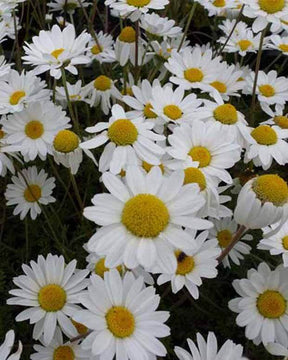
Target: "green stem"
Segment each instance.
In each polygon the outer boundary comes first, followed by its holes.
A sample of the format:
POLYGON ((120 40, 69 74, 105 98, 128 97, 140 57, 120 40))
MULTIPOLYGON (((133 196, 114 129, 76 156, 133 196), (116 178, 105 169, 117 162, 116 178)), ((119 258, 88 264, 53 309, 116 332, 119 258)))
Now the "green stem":
POLYGON ((70 173, 70 175, 73 188, 79 205, 81 212, 82 214, 84 207, 84 205, 82 201, 78 187, 74 176, 69 169, 70 173))
POLYGON ((183 35, 181 41, 177 50, 179 52, 181 49, 184 42, 185 38, 187 34, 193 17, 197 6, 197 2, 195 0, 194 2, 190 11, 190 12, 183 35))

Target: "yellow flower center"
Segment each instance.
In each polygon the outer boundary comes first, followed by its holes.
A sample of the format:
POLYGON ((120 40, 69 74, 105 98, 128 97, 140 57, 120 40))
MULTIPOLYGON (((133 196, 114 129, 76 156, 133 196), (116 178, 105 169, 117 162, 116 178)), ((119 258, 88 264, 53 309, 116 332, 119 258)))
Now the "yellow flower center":
POLYGON ((97 55, 103 51, 103 48, 102 47, 97 45, 96 43, 91 49, 91 53, 95 55, 97 55))
POLYGON ((110 78, 104 75, 101 75, 95 79, 94 82, 94 88, 101 91, 105 91, 111 89, 112 82, 110 78))
POLYGON ((191 168, 187 168, 183 171, 185 172, 184 185, 192 183, 197 183, 199 186, 201 191, 205 190, 206 188, 206 179, 203 173, 197 168, 189 167, 191 168))
POLYGON ((274 120, 275 124, 284 129, 288 129, 288 120, 287 116, 275 116, 273 120, 274 120))
POLYGON ((282 244, 284 249, 287 250, 288 250, 288 234, 286 237, 285 235, 282 239, 282 244))
POLYGON ((69 346, 63 345, 65 346, 60 346, 55 349, 53 355, 53 360, 73 360, 75 359, 75 355, 73 349, 69 346))
POLYGON ((42 192, 41 188, 38 185, 34 184, 29 184, 29 187, 26 188, 24 192, 24 197, 27 202, 35 202, 39 200, 41 198, 42 192))
POLYGON ((127 86, 126 87, 126 92, 124 88, 121 90, 121 94, 124 95, 128 95, 132 96, 134 95, 133 92, 132 88, 127 86))
POLYGON ((88 329, 85 325, 82 324, 77 322, 72 319, 71 321, 72 323, 76 329, 79 335, 83 335, 87 333, 88 329))
POLYGON ((194 161, 198 161, 199 163, 199 167, 201 168, 205 167, 209 165, 211 161, 211 155, 208 149, 204 147, 200 146, 199 146, 192 148, 188 154, 192 159, 194 161))
POLYGON ((81 100, 81 96, 77 94, 73 94, 75 95, 70 95, 69 97, 70 99, 75 101, 76 100, 81 100))
POLYGON ((26 94, 24 91, 20 90, 19 91, 15 91, 10 97, 9 101, 11 105, 17 105, 21 99, 22 98, 27 95, 26 94))
POLYGON ((115 122, 111 124, 108 130, 108 135, 109 139, 117 145, 122 146, 130 145, 134 143, 137 139, 138 137, 138 133, 137 129, 133 123, 130 120, 126 119, 120 119, 115 121, 115 122))
POLYGON ((33 139, 37 139, 41 137, 44 132, 44 127, 42 123, 40 121, 36 120, 31 120, 33 121, 28 122, 25 127, 25 133, 29 138, 33 139))
POLYGON ((150 103, 147 103, 144 108, 143 114, 144 112, 145 117, 150 119, 152 118, 154 118, 152 119, 157 118, 157 114, 156 114, 152 111, 153 107, 150 103))
POLYGON ((225 83, 217 81, 213 82, 210 85, 220 92, 221 93, 226 93, 227 89, 227 87, 225 83))
POLYGON ((270 14, 273 14, 282 10, 285 6, 285 0, 258 0, 258 4, 259 4, 261 10, 265 11, 270 14))
POLYGON ((220 122, 226 125, 231 125, 236 123, 238 119, 237 111, 236 109, 233 105, 229 104, 224 104, 222 105, 221 105, 216 108, 215 109, 213 113, 215 119, 220 122))
POLYGON ((136 33, 134 29, 132 27, 128 26, 123 28, 119 36, 119 40, 123 42, 132 43, 134 43, 136 40, 136 33))
MULTIPOLYGON (((104 278, 104 273, 110 270, 110 269, 105 266, 105 258, 101 258, 95 265, 94 271, 95 273, 103 278, 104 278)), ((119 272, 120 273, 122 272, 122 268, 120 264, 118 267, 117 265, 117 269, 119 272)))
POLYGON ((144 161, 142 161, 142 168, 148 173, 151 169, 152 168, 155 166, 161 167, 160 168, 162 172, 163 175, 164 173, 164 166, 163 164, 157 165, 152 165, 144 161))
POLYGON ((139 7, 143 7, 147 5, 152 1, 150 0, 127 0, 127 4, 131 6, 139 7))
POLYGON ((64 52, 64 48, 58 48, 60 49, 55 49, 55 50, 51 52, 51 54, 54 58, 58 59, 59 56, 64 52))
POLYGON ((251 41, 243 39, 244 40, 241 40, 237 43, 240 48, 242 51, 246 51, 249 47, 253 45, 251 41))
POLYGON ((214 0, 213 5, 216 7, 224 7, 226 5, 226 1, 224 0, 214 0))
POLYGON ((166 116, 173 120, 177 120, 181 118, 182 116, 182 112, 180 108, 178 106, 174 105, 168 105, 164 107, 163 111, 166 116))
POLYGON ((64 306, 66 302, 66 293, 64 289, 60 286, 55 284, 51 284, 45 286, 41 288, 38 294, 38 300, 40 305, 42 309, 48 312, 56 312, 62 309, 64 306))
POLYGON ((288 44, 280 44, 279 47, 280 50, 284 52, 288 52, 288 44))
POLYGON ((259 312, 262 316, 266 318, 273 319, 279 318, 285 313, 286 309, 286 301, 282 294, 277 291, 271 290, 267 290, 258 297, 257 302, 257 307, 259 312))
POLYGON ((217 239, 219 244, 222 248, 225 248, 231 243, 232 239, 232 233, 228 230, 227 229, 219 231, 217 235, 217 239))
POLYGON ((79 139, 77 135, 73 132, 69 130, 60 130, 55 137, 53 143, 55 150, 60 152, 67 153, 74 151, 79 145, 79 139))
POLYGON ((110 308, 106 314, 106 320, 107 326, 108 328, 115 337, 120 338, 125 338, 130 336, 134 333, 135 327, 135 320, 133 315, 129 310, 124 307, 120 306, 115 306, 111 308, 110 308))
POLYGON ((277 137, 277 133, 270 126, 266 125, 260 125, 251 132, 251 136, 256 140, 258 144, 263 145, 272 145, 276 144, 278 139, 277 137))
POLYGON ((271 97, 275 95, 275 89, 270 85, 268 84, 263 85, 259 86, 259 90, 262 95, 266 97, 271 97))
POLYGON ((203 80, 204 76, 203 72, 200 69, 196 68, 191 68, 184 71, 184 75, 185 79, 192 83, 195 82, 201 82, 203 80))
POLYGON ((165 229, 169 222, 170 216, 167 208, 163 201, 157 197, 153 195, 149 194, 140 194, 133 197, 129 200, 125 204, 122 214, 122 222, 127 229, 129 231, 134 235, 140 238, 155 238, 165 229))
POLYGON ((4 139, 3 138, 5 134, 3 130, 1 128, 0 131, 0 139, 4 139))
POLYGON ((175 251, 175 253, 177 261, 177 267, 176 274, 179 275, 183 275, 183 276, 189 273, 194 269, 195 265, 195 263, 193 257, 191 256, 186 255, 185 253, 179 250, 175 251))
POLYGON ((288 188, 287 184, 280 176, 273 174, 269 174, 267 175, 263 175, 258 177, 253 180, 252 188, 256 195, 258 199, 264 202, 270 202, 277 206, 282 206, 287 203, 288 199, 288 188))

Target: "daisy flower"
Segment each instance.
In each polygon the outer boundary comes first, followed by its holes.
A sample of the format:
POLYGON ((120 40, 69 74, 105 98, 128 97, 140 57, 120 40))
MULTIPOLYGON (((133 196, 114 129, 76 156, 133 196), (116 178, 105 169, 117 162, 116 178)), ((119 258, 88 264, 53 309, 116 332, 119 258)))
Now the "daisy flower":
POLYGON ((216 268, 218 265, 217 257, 219 256, 220 252, 217 246, 217 242, 215 239, 207 241, 208 231, 201 232, 196 238, 196 231, 186 230, 187 235, 194 239, 196 243, 195 249, 188 251, 184 251, 176 249, 174 253, 177 263, 177 269, 172 273, 165 273, 165 269, 162 273, 160 266, 160 271, 156 269, 156 273, 160 272, 161 274, 157 280, 158 285, 171 281, 172 292, 176 293, 182 289, 185 286, 193 298, 197 300, 199 297, 199 292, 198 287, 202 286, 202 278, 215 278, 218 272, 216 268))
POLYGON ((105 147, 99 161, 99 170, 103 172, 109 169, 113 174, 117 174, 128 165, 137 165, 137 157, 150 164, 155 165, 160 165, 160 158, 166 151, 154 142, 164 140, 164 136, 155 134, 151 131, 153 124, 149 122, 145 122, 143 118, 137 118, 129 120, 123 108, 119 105, 112 106, 112 117, 110 117, 109 122, 98 122, 95 126, 87 128, 86 131, 90 133, 102 132, 90 140, 86 141, 79 146, 83 149, 94 149, 104 144, 108 141, 109 142, 105 147))
POLYGON ((246 147, 250 143, 254 143, 254 141, 251 137, 250 132, 245 119, 244 115, 235 108, 236 107, 229 103, 224 103, 221 97, 217 96, 215 99, 215 103, 209 100, 203 100, 204 106, 197 109, 197 113, 193 114, 193 118, 206 122, 210 123, 214 123, 223 133, 225 133, 227 138, 232 140, 237 143, 242 147, 246 147))
POLYGON ((251 229, 258 229, 275 223, 281 220, 281 224, 283 224, 283 220, 288 216, 288 188, 287 184, 280 176, 272 174, 266 174, 251 179, 243 186, 239 194, 234 214, 234 218, 237 223, 251 229))
POLYGON ((158 339, 170 335, 170 329, 163 323, 169 318, 169 313, 165 311, 155 311, 159 305, 160 301, 160 296, 155 294, 155 289, 152 287, 145 287, 143 277, 135 279, 131 272, 127 272, 122 280, 118 271, 114 269, 104 274, 104 279, 94 274, 90 278, 90 284, 86 293, 81 296, 81 303, 87 310, 81 310, 74 315, 73 319, 87 326, 92 332, 83 341, 81 345, 82 349, 91 351, 93 355, 100 355, 100 359, 112 359, 115 355, 117 359, 124 354, 127 360, 138 360, 153 359, 157 356, 161 357, 166 355, 166 350, 164 346, 158 339))
MULTIPOLYGON (((214 227, 209 230, 209 238, 215 239, 216 237, 219 246, 222 251, 232 242, 233 236, 237 230, 237 223, 231 217, 227 217, 219 220, 215 219, 209 219, 214 223, 214 227)), ((247 244, 243 241, 238 241, 226 257, 222 260, 224 267, 231 267, 230 260, 236 265, 240 265, 240 260, 243 260, 245 255, 249 254, 251 250, 251 246, 247 244)), ((251 241, 253 238, 251 235, 247 234, 243 236, 242 235, 241 240, 251 241)))
POLYGON ((209 17, 216 16, 225 16, 226 13, 228 9, 232 9, 234 6, 234 1, 232 0, 195 0, 199 3, 206 9, 208 10, 208 15, 209 17))
POLYGON ((113 102, 117 99, 121 99, 122 97, 121 93, 118 90, 114 84, 115 81, 108 77, 104 75, 100 75, 97 77, 83 88, 83 97, 85 97, 87 102, 89 103, 91 107, 101 105, 101 108, 105 115, 108 114, 111 107, 111 97, 113 102))
POLYGON ((284 114, 284 105, 276 104, 274 110, 271 109, 271 106, 266 105, 268 104, 262 104, 262 109, 265 113, 269 115, 270 117, 269 119, 260 123, 260 125, 267 125, 265 124, 272 125, 276 125, 282 129, 288 129, 288 119, 287 114, 284 114))
POLYGON ((234 280, 232 284, 239 296, 229 302, 229 308, 234 312, 238 313, 236 320, 236 324, 241 327, 245 327, 245 336, 256 344, 262 343, 265 345, 270 342, 278 342, 287 347, 288 343, 288 328, 287 324, 288 316, 287 299, 288 301, 287 280, 287 270, 284 270, 282 266, 278 266, 275 270, 271 271, 269 267, 266 263, 261 263, 256 270, 251 268, 247 274, 247 279, 234 280))
POLYGON ((150 35, 160 37, 167 37, 171 38, 179 36, 182 31, 182 27, 175 26, 175 21, 166 17, 162 17, 155 13, 151 13, 153 14, 146 14, 142 16, 140 23, 140 27, 144 29, 148 35, 149 36, 150 35))
POLYGON ((155 10, 159 10, 164 9, 169 2, 169 0, 106 0, 105 5, 117 11, 121 17, 129 17, 130 20, 134 22, 140 19, 141 15, 147 13, 150 9, 155 10))
POLYGON ((113 37, 109 34, 104 34, 102 30, 100 32, 96 34, 97 38, 98 44, 96 44, 94 39, 91 39, 88 44, 88 46, 90 49, 87 54, 91 59, 92 60, 96 60, 100 62, 101 63, 111 63, 115 61, 116 61, 114 49, 113 50, 114 42, 113 37))
POLYGON ((270 43, 266 46, 272 49, 278 50, 282 52, 284 56, 285 55, 288 55, 288 36, 272 35, 269 38, 270 43))
POLYGON ((54 12, 55 11, 60 11, 61 13, 66 12, 69 14, 74 14, 75 10, 78 8, 84 7, 88 7, 91 3, 90 3, 85 0, 80 0, 81 1, 81 5, 79 4, 79 0, 78 0, 54 0, 46 4, 50 8, 50 11, 54 12))
MULTIPOLYGON (((70 103, 71 102, 85 101, 85 99, 83 93, 82 82, 83 81, 79 80, 74 84, 70 84, 69 82, 66 83, 68 91, 70 103)), ((65 89, 64 87, 60 87, 56 86, 56 100, 59 101, 65 108, 67 105, 67 99, 65 89)))
POLYGON ((39 36, 34 36, 32 39, 32 45, 27 43, 23 48, 26 54, 23 58, 25 64, 31 65, 35 67, 34 72, 36 74, 40 74, 49 70, 51 76, 57 79, 61 78, 61 68, 63 67, 68 71, 77 76, 78 72, 76 65, 89 63, 90 59, 84 55, 87 50, 87 44, 90 39, 90 35, 84 31, 76 38, 75 27, 70 24, 61 31, 59 25, 54 25, 51 30, 46 31, 42 30, 39 32, 39 36))
POLYGON ((79 145, 80 145, 80 139, 73 131, 64 129, 59 131, 56 135, 53 141, 53 153, 54 159, 57 164, 61 164, 67 168, 71 169, 71 174, 76 174, 83 159, 83 150, 87 156, 93 161, 96 166, 98 165, 92 153, 88 149, 82 150, 79 145))
POLYGON ((279 228, 278 224, 269 226, 270 227, 263 228, 263 238, 257 246, 258 249, 264 250, 268 250, 271 255, 278 255, 282 254, 282 259, 284 267, 288 267, 288 220, 279 228), (275 228, 280 229, 275 233, 270 234, 275 228))
POLYGON ((15 153, 16 152, 18 151, 18 148, 16 147, 7 146, 7 144, 5 140, 5 134, 1 126, 0 131, 0 176, 5 176, 7 172, 7 168, 14 175, 15 171, 12 159, 10 159, 10 156, 17 157, 15 153))
POLYGON ((238 144, 232 143, 233 139, 228 139, 227 137, 215 123, 204 123, 196 120, 189 126, 188 124, 184 124, 174 129, 173 134, 168 136, 168 140, 171 146, 167 148, 167 152, 175 159, 182 161, 191 160, 199 162, 199 168, 208 176, 214 177, 228 184, 232 184, 232 178, 226 169, 232 167, 240 158, 240 148, 238 144))
POLYGON ((42 160, 46 160, 47 153, 51 153, 50 147, 51 147, 53 140, 58 131, 70 127, 69 123, 70 119, 66 116, 65 112, 61 110, 61 107, 55 105, 51 102, 36 102, 38 103, 29 104, 26 109, 18 113, 15 113, 2 119, 3 130, 6 135, 5 139, 7 143, 19 147, 19 150, 24 157, 25 161, 34 160, 38 155, 42 160))
POLYGON ((40 340, 42 345, 37 344, 33 346, 35 353, 31 354, 30 360, 73 360, 91 360, 91 352, 86 350, 82 349, 79 341, 69 342, 64 343, 63 336, 59 327, 56 327, 55 333, 53 338, 50 344, 46 345, 45 343, 40 340))
POLYGON ((185 97, 185 92, 184 88, 180 86, 173 90, 172 85, 168 84, 162 88, 161 86, 156 86, 152 88, 152 98, 151 102, 152 108, 154 113, 160 117, 165 123, 172 122, 177 124, 185 122, 191 122, 193 118, 193 114, 198 111, 198 109, 202 103, 202 100, 198 99, 195 94, 190 94, 185 97))
POLYGON ((15 335, 14 331, 12 330, 10 330, 6 333, 4 342, 0 345, 0 356, 1 360, 19 360, 22 352, 22 348, 23 348, 22 344, 19 340, 18 349, 16 352, 9 356, 10 352, 14 345, 15 335))
POLYGON ((260 125, 251 131, 251 135, 255 142, 249 145, 246 151, 244 161, 246 163, 250 162, 252 159, 255 166, 261 166, 265 171, 271 167, 273 159, 280 165, 285 165, 288 161, 288 144, 284 139, 288 138, 288 129, 282 129, 278 126, 260 125))
POLYGON ((242 0, 244 7, 243 14, 248 17, 255 19, 252 28, 255 33, 257 33, 262 30, 270 23, 277 25, 279 25, 282 17, 286 18, 288 15, 288 2, 285 0, 242 0))
POLYGON ((201 334, 197 333, 197 344, 192 341, 193 340, 187 339, 189 347, 190 353, 182 348, 176 346, 174 350, 179 360, 211 360, 209 359, 218 360, 248 360, 242 356, 243 352, 243 348, 242 345, 237 345, 231 340, 227 340, 219 350, 216 337, 213 332, 209 332, 207 339, 207 343, 201 334))
POLYGON ((18 112, 24 109, 28 104, 33 103, 40 101, 48 101, 50 97, 50 90, 45 89, 46 83, 39 78, 34 75, 31 71, 26 73, 23 71, 20 75, 16 70, 11 70, 8 77, 1 81, 0 82, 0 114, 4 114, 18 112))
MULTIPOLYGON (((263 71, 259 71, 258 76, 256 91, 260 105, 262 105, 262 103, 270 105, 275 104, 285 104, 288 100, 288 79, 285 77, 278 77, 276 70, 272 70, 267 74, 263 71)), ((249 76, 244 80, 246 80, 246 84, 243 90, 243 94, 252 94, 255 75, 252 71, 249 76)))
POLYGON ((80 307, 74 304, 80 303, 79 298, 83 289, 87 287, 88 281, 84 278, 89 274, 88 270, 79 270, 75 273, 77 260, 70 261, 66 266, 63 256, 54 256, 49 253, 46 259, 41 255, 37 257, 37 262, 31 261, 30 266, 23 264, 22 268, 25 274, 14 278, 13 282, 19 288, 8 291, 13 297, 8 299, 6 303, 10 305, 25 306, 29 308, 17 315, 16 321, 30 320, 30 324, 34 324, 33 339, 38 340, 43 335, 42 341, 44 345, 49 345, 54 337, 58 324, 63 332, 68 336, 72 337, 77 335, 75 328, 68 317, 73 315, 80 307))
POLYGON ((168 177, 164 177, 158 167, 153 167, 146 176, 138 167, 128 167, 126 173, 125 184, 117 177, 108 172, 103 175, 103 182, 111 194, 97 194, 92 200, 93 205, 84 209, 84 216, 102 227, 92 236, 88 243, 88 249, 106 257, 105 263, 110 267, 115 267, 122 263, 129 268, 135 268, 140 264, 147 270, 157 263, 162 265, 170 272, 176 270, 177 264, 172 247, 178 247, 181 251, 195 248, 195 241, 186 233, 182 230, 181 226, 201 230, 211 227, 211 222, 197 217, 196 213, 201 209, 205 202, 204 198, 199 193, 199 187, 194 184, 183 185, 184 175, 182 171, 175 171, 168 177))
POLYGON ((190 48, 185 48, 180 54, 175 50, 171 51, 171 55, 165 65, 168 70, 173 76, 169 77, 171 82, 181 86, 186 90, 194 88, 206 89, 208 85, 215 81, 217 76, 220 59, 217 56, 214 60, 211 48, 203 52, 200 47, 195 47, 191 50, 190 48))
MULTIPOLYGON (((151 41, 151 46, 156 55, 158 55, 161 59, 166 61, 171 55, 173 51, 173 50, 177 51, 182 40, 182 36, 181 33, 179 37, 179 34, 177 37, 164 39, 164 40, 160 42, 156 41, 151 41)), ((189 42, 186 37, 181 48, 179 52, 181 53, 181 52, 189 46, 189 42)), ((166 66, 165 68, 164 66, 164 70, 167 72, 166 66)))

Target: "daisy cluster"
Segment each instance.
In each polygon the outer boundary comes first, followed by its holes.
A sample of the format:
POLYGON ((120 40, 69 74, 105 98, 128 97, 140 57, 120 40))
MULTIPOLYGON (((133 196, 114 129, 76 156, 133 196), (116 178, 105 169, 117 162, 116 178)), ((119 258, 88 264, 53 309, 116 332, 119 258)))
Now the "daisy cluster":
POLYGON ((0 172, 3 194, 0 239, 0 259, 10 270, 6 273, 0 269, 0 286, 5 283, 5 309, 13 311, 16 323, 28 320, 27 336, 21 337, 21 327, 4 325, 6 335, 0 348, 0 360, 156 360, 161 358, 185 360, 224 360, 271 359, 277 356, 288 357, 288 186, 287 181, 288 147, 288 78, 287 74, 288 36, 288 0, 107 0, 100 2, 96 0, 0 0, 0 172), (184 315, 203 310, 205 326, 195 323, 184 326, 184 339, 176 335, 175 318, 184 315), (216 318, 198 305, 202 299, 225 315, 220 319, 228 329, 222 332, 216 318), (224 282, 228 301, 218 303, 206 297, 204 289, 217 293, 224 282), (15 330, 21 341, 15 347, 15 330))

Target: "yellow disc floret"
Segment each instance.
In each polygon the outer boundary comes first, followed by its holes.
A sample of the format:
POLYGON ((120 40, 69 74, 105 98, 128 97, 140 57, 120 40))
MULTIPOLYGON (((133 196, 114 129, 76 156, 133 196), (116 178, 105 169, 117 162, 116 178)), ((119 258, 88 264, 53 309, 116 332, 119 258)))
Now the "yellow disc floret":
POLYGON ((181 118, 182 116, 182 111, 178 106, 174 105, 168 105, 164 107, 163 111, 165 115, 169 118, 173 120, 177 120, 181 118))
POLYGON ((231 231, 227 229, 225 229, 220 231, 219 231, 217 235, 217 239, 219 244, 222 248, 226 248, 231 242, 233 237, 231 231))
POLYGON ((83 335, 87 333, 88 329, 85 325, 82 324, 77 322, 72 319, 71 321, 72 323, 76 329, 79 335, 83 335))
POLYGON ((51 54, 54 58, 58 59, 59 56, 64 52, 64 48, 58 48, 60 49, 55 49, 55 50, 51 52, 51 54))
POLYGON ((64 289, 60 286, 56 284, 50 284, 41 288, 38 294, 38 300, 40 305, 42 309, 48 312, 55 312, 61 310, 64 306, 66 302, 66 293, 64 289))
POLYGON ((42 123, 40 121, 36 120, 31 120, 33 121, 28 122, 25 127, 25 133, 27 136, 28 137, 32 139, 37 139, 41 137, 44 132, 44 127, 42 123))
POLYGON ((11 94, 9 101, 11 105, 17 105, 21 99, 22 98, 26 96, 26 93, 22 90, 18 90, 11 94))
POLYGON ((216 82, 211 82, 213 83, 209 84, 221 93, 226 93, 227 89, 227 87, 225 83, 218 81, 214 81, 216 82))
POLYGON ((288 235, 287 235, 283 237, 282 240, 282 244, 284 249, 287 250, 288 250, 288 235))
POLYGON ((274 87, 268 84, 263 85, 259 86, 259 90, 262 96, 263 95, 265 97, 273 97, 275 95, 275 91, 274 87))
POLYGON ((279 318, 285 313, 286 309, 287 306, 286 301, 282 294, 277 291, 271 290, 267 290, 258 297, 257 302, 257 307, 259 312, 263 317, 271 319, 275 319, 279 318))
POLYGON ((96 43, 91 49, 91 53, 94 55, 97 55, 103 51, 103 48, 102 47, 97 45, 96 43))
POLYGON ((260 7, 260 9, 268 13, 269 14, 273 14, 282 10, 285 6, 285 0, 258 0, 258 3, 260 7))
POLYGON ((217 7, 224 7, 226 5, 226 1, 224 0, 214 0, 213 3, 214 6, 217 7))
POLYGON ((110 89, 111 89, 112 83, 111 79, 108 77, 104 75, 99 75, 94 81, 94 88, 97 90, 102 91, 106 91, 110 89))
POLYGON ((282 206, 286 204, 288 200, 288 188, 287 184, 280 176, 273 174, 268 174, 266 175, 262 175, 254 179, 252 184, 252 188, 256 195, 258 199, 264 202, 270 202, 277 206, 282 206))
POLYGON ((191 256, 186 255, 185 253, 179 250, 175 251, 175 253, 177 261, 177 266, 176 273, 177 275, 181 275, 183 276, 189 273, 193 270, 195 266, 195 262, 193 257, 191 256))
POLYGON ((246 51, 249 47, 253 45, 251 41, 245 39, 241 39, 243 40, 238 41, 237 45, 239 46, 242 51, 246 51))
POLYGON ((288 44, 280 44, 279 47, 280 50, 284 52, 288 52, 288 44))
POLYGON ((197 183, 199 186, 201 191, 205 190, 206 188, 206 179, 202 171, 197 168, 189 167, 184 170, 185 174, 184 183, 184 185, 191 183, 197 183))
POLYGON ((251 132, 251 136, 255 139, 258 144, 263 145, 267 145, 267 146, 276 144, 278 139, 277 136, 277 134, 274 129, 267 125, 260 125, 251 132))
POLYGON ((74 151, 79 145, 79 139, 77 135, 73 132, 69 130, 60 130, 55 137, 53 143, 55 150, 64 153, 68 153, 74 151))
POLYGON ((201 82, 203 80, 204 76, 203 72, 200 69, 196 68, 191 68, 184 71, 184 75, 185 79, 192 83, 195 82, 201 82))
POLYGON ((275 124, 282 128, 283 129, 288 129, 288 117, 286 116, 275 116, 273 120, 274 120, 275 124))
POLYGON ((152 107, 151 103, 147 103, 144 108, 144 111, 143 112, 146 118, 152 119, 157 118, 157 113, 156 115, 153 111, 153 105, 152 107))
POLYGON ((117 120, 111 124, 108 130, 108 135, 109 139, 117 145, 122 146, 130 145, 134 143, 137 139, 138 137, 138 133, 137 129, 133 123, 130 120, 126 119, 119 119, 117 120))
MULTIPOLYGON (((110 270, 110 269, 105 266, 105 258, 101 258, 95 265, 94 271, 95 273, 103 278, 104 278, 104 273, 110 270)), ((120 264, 118 267, 117 265, 117 269, 120 273, 122 272, 122 268, 120 264)))
POLYGON ((134 333, 135 327, 135 319, 133 315, 127 308, 120 306, 115 306, 111 308, 110 308, 106 314, 105 318, 106 318, 107 327, 114 336, 118 338, 125 338, 130 336, 134 333))
POLYGON ((3 139, 5 135, 4 131, 1 129, 0 130, 0 139, 3 139))
POLYGON ((55 349, 53 355, 53 360, 73 360, 75 359, 75 355, 73 350, 70 346, 64 345, 65 346, 60 346, 55 349))
POLYGON ((237 111, 236 109, 233 105, 229 104, 223 104, 214 109, 213 115, 216 120, 226 125, 232 125, 236 123, 238 119, 237 111))
POLYGON ((150 0, 127 0, 127 4, 131 6, 139 7, 143 7, 147 5, 152 1, 150 0))
POLYGON ((136 33, 133 27, 128 26, 123 28, 119 36, 119 40, 123 42, 130 43, 134 43, 136 40, 136 33))
POLYGON ((210 151, 206 148, 201 146, 197 146, 197 147, 192 148, 188 154, 192 159, 194 161, 198 161, 199 163, 199 167, 202 168, 208 166, 211 162, 211 156, 210 151))
POLYGON ((34 202, 38 201, 41 197, 42 193, 42 191, 39 185, 35 184, 29 184, 29 187, 26 188, 24 192, 24 197, 27 202, 34 202))
POLYGON ((149 194, 139 194, 127 201, 124 207, 122 214, 122 222, 127 229, 129 231, 134 235, 140 238, 155 238, 165 229, 169 222, 170 216, 167 208, 163 201, 157 197, 153 195, 149 194))
POLYGON ((163 164, 157 165, 153 165, 148 163, 144 161, 142 161, 142 168, 148 173, 154 166, 158 166, 161 169, 162 173, 163 175, 165 170, 164 167, 164 165, 163 164))

